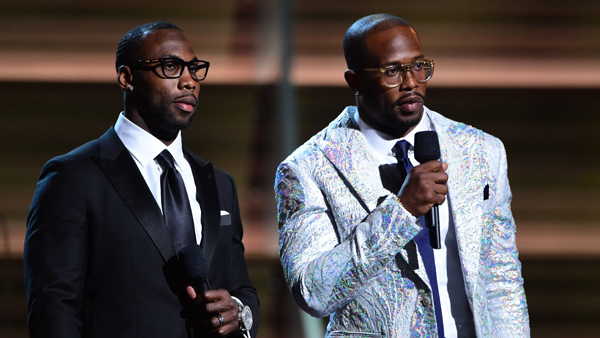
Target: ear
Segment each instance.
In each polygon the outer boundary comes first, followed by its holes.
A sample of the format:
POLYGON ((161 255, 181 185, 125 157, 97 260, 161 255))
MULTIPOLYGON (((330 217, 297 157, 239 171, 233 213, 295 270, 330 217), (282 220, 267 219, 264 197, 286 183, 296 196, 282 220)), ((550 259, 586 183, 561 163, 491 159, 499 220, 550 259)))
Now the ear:
POLYGON ((344 74, 345 79, 347 83, 354 93, 359 92, 359 81, 357 77, 357 75, 355 71, 350 69, 347 69, 344 74))
POLYGON ((117 69, 117 73, 118 77, 117 79, 119 86, 123 89, 121 90, 125 91, 131 86, 132 86, 133 79, 133 75, 131 71, 130 67, 126 66, 127 65, 122 65, 117 69))

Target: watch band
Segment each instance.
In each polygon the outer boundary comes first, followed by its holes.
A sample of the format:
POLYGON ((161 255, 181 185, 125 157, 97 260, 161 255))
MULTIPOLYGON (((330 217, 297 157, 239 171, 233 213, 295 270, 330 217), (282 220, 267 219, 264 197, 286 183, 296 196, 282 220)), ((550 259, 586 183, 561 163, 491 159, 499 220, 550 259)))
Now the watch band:
POLYGON ((252 312, 249 306, 245 305, 236 297, 232 296, 232 299, 237 303, 238 307, 238 316, 239 326, 238 330, 241 331, 246 338, 250 338, 250 330, 253 324, 253 319, 252 312))

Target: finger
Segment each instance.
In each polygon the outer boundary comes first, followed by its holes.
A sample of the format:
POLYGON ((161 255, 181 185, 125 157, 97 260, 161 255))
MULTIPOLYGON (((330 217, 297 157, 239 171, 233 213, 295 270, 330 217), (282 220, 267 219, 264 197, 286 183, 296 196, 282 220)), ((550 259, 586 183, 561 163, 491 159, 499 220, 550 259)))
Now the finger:
MULTIPOLYGON (((211 290, 205 290, 197 293, 196 296, 195 301, 198 306, 199 312, 204 316, 213 317, 217 313, 221 311, 221 307, 215 307, 213 306, 220 298, 215 297, 215 293, 211 290)), ((188 288, 188 296, 190 292, 188 288)))
POLYGON ((414 168, 419 168, 427 172, 438 172, 445 171, 445 169, 444 164, 437 160, 431 160, 416 167, 414 168))
POLYGON ((437 161, 431 161, 433 162, 431 167, 430 170, 432 172, 444 172, 444 170, 445 170, 443 166, 440 162, 436 160, 437 161))
POLYGON ((448 193, 448 189, 447 185, 443 184, 436 184, 434 188, 434 192, 439 195, 445 195, 448 193))
POLYGON ((186 291, 188 295, 191 299, 196 299, 197 295, 195 291, 192 286, 187 286, 186 289, 186 291))
POLYGON ((219 327, 215 328, 214 330, 210 332, 210 337, 225 337, 229 334, 237 330, 237 325, 230 324, 226 324, 226 325, 219 327))
POLYGON ((428 177, 430 177, 431 180, 437 184, 441 184, 443 185, 447 183, 448 179, 448 175, 444 172, 438 172, 434 173, 430 173, 428 177))
POLYGON ((448 180, 448 175, 443 172, 420 172, 408 178, 411 179, 415 182, 419 182, 425 186, 430 186, 434 184, 445 184, 448 180))
POLYGON ((445 201, 445 195, 438 194, 434 199, 435 200, 435 204, 433 205, 442 205, 445 201))
POLYGON ((208 290, 203 293, 203 296, 207 302, 216 302, 228 296, 229 294, 230 293, 226 290, 222 289, 217 289, 219 290, 208 290))
POLYGON ((233 316, 229 313, 218 313, 206 320, 204 325, 207 329, 207 331, 211 331, 211 335, 218 336, 223 336, 229 333, 238 329, 239 324, 237 315, 233 316), (222 318, 219 321, 219 315, 222 318))
POLYGON ((215 302, 210 302, 205 305, 206 311, 209 313, 222 313, 237 310, 237 303, 236 303, 230 298, 226 298, 215 302))
POLYGON ((213 327, 221 327, 225 325, 226 325, 227 322, 225 318, 222 313, 217 313, 216 315, 211 318, 211 322, 213 325, 213 327))

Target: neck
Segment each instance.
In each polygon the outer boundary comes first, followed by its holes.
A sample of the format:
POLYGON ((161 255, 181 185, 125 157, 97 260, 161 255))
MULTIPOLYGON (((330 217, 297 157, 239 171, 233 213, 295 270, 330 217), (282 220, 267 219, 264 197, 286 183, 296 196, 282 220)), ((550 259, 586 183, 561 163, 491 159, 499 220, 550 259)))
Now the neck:
POLYGON ((142 129, 149 133, 168 146, 173 143, 178 135, 179 131, 166 130, 158 127, 152 127, 146 123, 146 122, 140 115, 136 110, 126 108, 124 114, 125 112, 125 117, 142 129))

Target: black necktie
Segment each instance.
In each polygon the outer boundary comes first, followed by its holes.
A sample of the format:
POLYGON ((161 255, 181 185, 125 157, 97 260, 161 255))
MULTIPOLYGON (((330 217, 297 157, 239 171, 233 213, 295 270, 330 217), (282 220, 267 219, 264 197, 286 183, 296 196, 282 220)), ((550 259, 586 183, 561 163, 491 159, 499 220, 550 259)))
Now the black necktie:
MULTIPOLYGON (((425 223, 425 217, 421 216, 419 220, 423 228, 414 239, 414 243, 418 245, 426 272, 429 278, 432 291, 439 337, 444 337, 444 333, 439 294, 433 249, 431 246, 429 238, 429 231, 425 223)), ((392 149, 394 155, 398 162, 398 165, 384 165, 380 166, 380 171, 383 183, 385 188, 397 194, 398 194, 403 182, 413 166, 407 155, 410 144, 407 140, 401 140, 396 143, 392 149)), ((410 257, 413 256, 414 244, 410 242, 405 247, 408 253, 409 261, 414 261, 410 257)), ((414 270, 419 266, 413 262, 408 263, 414 270)), ((401 256, 395 259, 401 259, 401 256)))
POLYGON ((160 178, 161 186, 161 195, 163 215, 173 242, 175 249, 177 252, 184 247, 196 243, 193 219, 189 201, 183 180, 180 174, 176 169, 174 165, 174 157, 166 149, 155 158, 163 171, 160 178))

